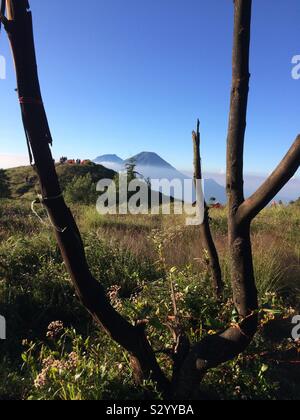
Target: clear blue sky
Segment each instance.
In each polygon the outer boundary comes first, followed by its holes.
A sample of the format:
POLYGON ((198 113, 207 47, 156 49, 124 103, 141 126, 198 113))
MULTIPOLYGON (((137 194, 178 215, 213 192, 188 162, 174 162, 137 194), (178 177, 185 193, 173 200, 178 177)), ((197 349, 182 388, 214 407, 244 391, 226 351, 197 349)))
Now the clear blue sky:
MULTIPOLYGON (((30 0, 33 17, 41 86, 54 140, 53 152, 56 158, 63 154, 72 157, 92 158, 104 153, 116 153, 124 158, 141 151, 155 151, 180 169, 189 169, 192 165, 191 133, 197 116, 202 120, 203 158, 207 170, 215 171, 224 170, 231 74, 231 61, 233 18, 233 2, 228 0, 92 0, 85 2, 77 0, 30 0)), ((254 0, 251 58, 251 85, 246 146, 246 173, 269 173, 284 155, 300 131, 300 80, 296 81, 291 78, 292 56, 300 54, 300 2, 296 0, 254 0)), ((0 41, 0 53, 8 58, 7 81, 0 80, 1 99, 0 104, 0 154, 26 155, 26 149, 19 111, 15 95, 15 78, 6 39, 2 33, 0 41)))

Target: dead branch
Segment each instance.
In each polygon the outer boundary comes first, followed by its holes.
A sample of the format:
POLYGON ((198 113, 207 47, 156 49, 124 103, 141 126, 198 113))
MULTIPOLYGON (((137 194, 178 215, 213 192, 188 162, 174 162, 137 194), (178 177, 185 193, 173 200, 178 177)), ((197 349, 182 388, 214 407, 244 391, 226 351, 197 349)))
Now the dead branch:
POLYGON ((55 233, 64 261, 70 275, 79 298, 95 320, 111 337, 131 354, 135 368, 136 378, 152 378, 157 384, 159 389, 166 395, 169 390, 169 382, 157 363, 155 355, 146 337, 144 328, 132 325, 119 314, 111 305, 101 284, 92 276, 88 267, 83 245, 78 228, 70 211, 66 205, 60 187, 49 145, 51 136, 41 94, 38 76, 33 35, 32 18, 27 0, 6 0, 9 23, 6 27, 10 42, 14 59, 17 79, 19 97, 24 127, 33 156, 43 198, 42 202, 47 210, 53 225, 64 229, 56 229, 55 233))
MULTIPOLYGON (((215 295, 219 300, 222 295, 223 287, 222 275, 218 254, 212 235, 210 227, 209 210, 206 202, 204 202, 204 218, 203 222, 200 226, 200 236, 203 248, 207 251, 208 255, 210 272, 212 279, 212 284, 215 295)), ((202 169, 200 147, 201 142, 200 131, 200 122, 198 119, 197 124, 197 131, 192 133, 193 138, 194 152, 194 176, 195 184, 197 187, 197 182, 202 182, 202 169)))

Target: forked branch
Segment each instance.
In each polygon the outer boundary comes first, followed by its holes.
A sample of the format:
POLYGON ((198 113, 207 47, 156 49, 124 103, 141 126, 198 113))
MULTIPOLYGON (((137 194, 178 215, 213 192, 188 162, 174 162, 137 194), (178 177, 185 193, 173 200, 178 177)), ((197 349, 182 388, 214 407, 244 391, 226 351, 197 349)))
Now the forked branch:
POLYGON ((131 354, 132 364, 136 378, 150 378, 157 383, 159 390, 166 395, 169 390, 169 382, 157 363, 155 355, 146 337, 144 325, 132 325, 115 310, 110 303, 102 286, 92 275, 87 264, 84 248, 79 231, 72 215, 65 203, 59 184, 49 144, 50 133, 44 106, 42 100, 37 70, 31 14, 27 0, 7 0, 8 21, 5 25, 11 44, 17 77, 18 92, 25 131, 33 156, 43 198, 42 203, 46 208, 53 225, 60 228, 55 229, 56 236, 63 258, 76 290, 78 297, 97 323, 101 325, 111 337, 131 354))
MULTIPOLYGON (((204 218, 203 222, 200 226, 200 237, 203 247, 206 251, 208 255, 208 261, 210 272, 212 279, 212 284, 215 294, 218 299, 221 297, 223 289, 222 275, 221 270, 218 253, 213 239, 210 227, 209 214, 209 210, 206 202, 204 200, 204 218)), ((200 122, 198 119, 197 124, 197 130, 192 133, 193 138, 194 154, 194 177, 196 189, 197 189, 197 183, 202 181, 202 168, 200 148, 201 143, 200 128, 200 122)))
POLYGON ((245 201, 239 208, 237 215, 239 222, 251 221, 265 208, 295 174, 300 166, 300 134, 284 158, 275 170, 256 192, 245 201))

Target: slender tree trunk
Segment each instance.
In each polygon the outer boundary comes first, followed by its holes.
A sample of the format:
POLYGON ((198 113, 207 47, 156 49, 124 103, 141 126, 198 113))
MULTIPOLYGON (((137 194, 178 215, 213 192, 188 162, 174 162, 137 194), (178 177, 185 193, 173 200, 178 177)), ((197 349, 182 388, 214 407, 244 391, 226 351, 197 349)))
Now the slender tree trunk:
POLYGON ((45 111, 42 100, 38 76, 33 36, 32 19, 27 0, 7 0, 7 14, 8 20, 4 20, 5 27, 8 33, 14 59, 17 77, 18 91, 25 131, 31 149, 35 164, 35 168, 39 178, 42 197, 41 201, 48 211, 64 261, 72 280, 79 298, 98 324, 100 324, 111 337, 131 354, 134 372, 137 379, 146 378, 152 378, 164 394, 168 393, 170 384, 157 363, 155 355, 146 337, 143 324, 131 325, 112 307, 101 284, 92 276, 88 267, 81 237, 73 217, 64 200, 60 187, 49 145, 52 141, 45 111))
MULTIPOLYGON (((240 222, 237 218, 236 214, 240 206, 244 201, 243 161, 244 157, 244 143, 250 75, 249 70, 249 58, 251 23, 251 0, 236 0, 235 5, 235 25, 233 55, 233 76, 228 139, 227 144, 227 188, 229 212, 228 218, 229 222, 229 247, 232 261, 231 272, 234 300, 235 305, 241 318, 241 320, 258 310, 257 293, 255 285, 250 235, 250 221, 240 222)), ((256 329, 255 315, 251 319, 253 324, 247 334, 251 336, 256 329)))
MULTIPOLYGON (((223 289, 222 274, 217 250, 211 233, 209 215, 209 210, 206 202, 204 202, 204 218, 203 222, 200 226, 200 236, 203 248, 205 249, 208 255, 208 261, 210 272, 212 279, 212 287, 214 292, 217 299, 221 298, 223 289)), ((203 178, 200 148, 201 139, 200 136, 200 122, 198 119, 197 124, 197 130, 193 132, 194 158, 194 180, 197 188, 197 182, 201 182, 203 178)))
POLYGON ((231 279, 235 305, 239 315, 239 322, 229 328, 221 334, 206 337, 203 341, 193 347, 182 368, 182 374, 178 381, 177 394, 180 398, 188 398, 193 392, 201 381, 207 370, 235 357, 240 353, 244 351, 251 341, 257 329, 258 306, 253 267, 250 234, 250 223, 239 223, 236 216, 239 206, 244 202, 243 179, 243 155, 249 85, 249 57, 251 22, 251 0, 235 0, 234 4, 235 10, 233 60, 233 76, 229 124, 229 131, 227 143, 227 193, 228 197, 229 245, 231 264, 231 279))

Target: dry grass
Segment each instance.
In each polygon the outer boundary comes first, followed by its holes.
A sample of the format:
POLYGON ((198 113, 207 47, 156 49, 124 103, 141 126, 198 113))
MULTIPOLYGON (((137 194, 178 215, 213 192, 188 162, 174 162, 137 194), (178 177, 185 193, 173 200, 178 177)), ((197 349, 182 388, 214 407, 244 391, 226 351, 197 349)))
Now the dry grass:
MULTIPOLYGON (((196 271, 206 272, 207 267, 197 226, 185 226, 185 216, 179 215, 138 215, 100 216, 93 206, 83 206, 77 205, 72 209, 78 222, 80 229, 83 233, 96 233, 98 237, 112 244, 116 244, 129 251, 142 260, 146 258, 152 260, 154 265, 158 258, 157 250, 152 238, 154 234, 158 232, 163 245, 163 250, 166 264, 171 267, 175 266, 180 267, 190 266, 196 271)), ((260 293, 289 290, 300 303, 300 208, 296 206, 284 207, 270 208, 263 211, 253 224, 252 237, 254 259, 257 282, 260 293)), ((49 230, 39 223, 31 213, 29 202, 7 202, 1 202, 0 211, 1 219, 0 236, 3 240, 19 232, 35 235, 42 231, 46 234, 51 234, 49 230)), ((227 241, 227 228, 226 209, 211 211, 211 224, 223 271, 225 281, 230 284, 229 271, 229 263, 227 241)))
MULTIPOLYGON (((203 271, 207 268, 199 234, 199 229, 195 226, 186 226, 185 217, 181 215, 159 216, 138 215, 106 216, 99 216, 92 207, 77 209, 77 215, 81 229, 89 232, 94 231, 102 238, 110 242, 115 242, 142 258, 150 258, 154 262, 158 258, 152 238, 153 232, 159 232, 163 245, 164 255, 168 266, 184 267, 188 265, 199 271, 203 271)), ((260 216, 254 222, 252 232, 252 238, 255 269, 259 293, 261 293, 291 290, 300 303, 300 287, 299 283, 300 271, 300 233, 299 229, 300 217, 300 209, 296 207, 278 207, 265 209, 260 216)), ((229 263, 227 241, 227 228, 226 209, 211 211, 212 227, 224 274, 225 281, 230 282, 228 267, 229 263)))

